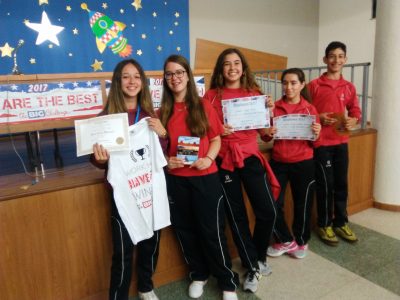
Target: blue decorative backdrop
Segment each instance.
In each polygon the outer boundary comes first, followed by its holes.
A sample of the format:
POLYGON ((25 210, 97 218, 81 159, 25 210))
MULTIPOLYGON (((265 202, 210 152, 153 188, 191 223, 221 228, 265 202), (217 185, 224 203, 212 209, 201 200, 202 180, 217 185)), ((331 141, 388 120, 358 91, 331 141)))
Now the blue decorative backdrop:
POLYGON ((121 22, 127 26, 122 30, 119 23, 114 23, 114 33, 108 28, 106 34, 115 38, 127 38, 126 43, 132 47, 131 57, 139 61, 145 70, 161 70, 166 57, 174 53, 179 53, 189 59, 189 21, 188 0, 130 0, 106 1, 84 0, 80 1, 72 0, 67 1, 59 0, 0 0, 0 26, 2 30, 0 34, 0 74, 10 74, 13 68, 13 54, 17 52, 17 59, 19 70, 24 74, 65 73, 101 71, 112 71, 116 64, 123 58, 116 54, 107 46, 101 54, 96 43, 96 37, 92 30, 89 22, 91 18, 103 16, 111 22, 121 22), (50 23, 54 31, 52 36, 38 45, 36 44, 41 32, 36 30, 31 27, 37 28, 46 23, 46 14, 50 23), (25 42, 16 52, 15 50, 21 38, 25 42), (82 8, 82 3, 86 4, 87 10, 82 8))

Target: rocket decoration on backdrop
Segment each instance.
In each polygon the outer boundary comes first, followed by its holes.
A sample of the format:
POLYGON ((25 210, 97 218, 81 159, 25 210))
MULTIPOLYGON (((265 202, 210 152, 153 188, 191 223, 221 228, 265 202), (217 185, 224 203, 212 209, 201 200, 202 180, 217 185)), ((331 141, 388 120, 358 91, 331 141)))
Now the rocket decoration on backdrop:
POLYGON ((122 35, 122 31, 125 29, 126 25, 118 21, 114 21, 107 16, 99 12, 94 12, 89 10, 86 3, 82 3, 81 6, 82 9, 88 11, 89 15, 89 20, 90 26, 92 31, 96 37, 96 43, 98 50, 102 54, 107 46, 111 49, 114 54, 117 54, 122 57, 128 57, 132 52, 132 47, 128 44, 128 40, 122 35))

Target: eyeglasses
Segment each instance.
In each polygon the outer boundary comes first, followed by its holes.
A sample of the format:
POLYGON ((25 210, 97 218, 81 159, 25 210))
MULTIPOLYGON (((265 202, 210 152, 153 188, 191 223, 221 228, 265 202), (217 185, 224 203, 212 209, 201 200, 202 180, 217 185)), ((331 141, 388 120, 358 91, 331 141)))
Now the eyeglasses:
POLYGON ((164 76, 166 80, 171 80, 174 75, 177 78, 181 78, 185 75, 183 74, 187 71, 182 70, 178 70, 174 72, 165 72, 164 76))

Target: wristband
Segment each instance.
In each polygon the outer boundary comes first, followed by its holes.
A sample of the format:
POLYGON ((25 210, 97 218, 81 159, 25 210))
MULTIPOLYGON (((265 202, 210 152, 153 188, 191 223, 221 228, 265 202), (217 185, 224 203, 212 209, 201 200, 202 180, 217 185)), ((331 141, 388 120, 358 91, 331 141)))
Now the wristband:
POLYGON ((213 162, 215 160, 210 156, 208 155, 204 156, 208 158, 213 162))

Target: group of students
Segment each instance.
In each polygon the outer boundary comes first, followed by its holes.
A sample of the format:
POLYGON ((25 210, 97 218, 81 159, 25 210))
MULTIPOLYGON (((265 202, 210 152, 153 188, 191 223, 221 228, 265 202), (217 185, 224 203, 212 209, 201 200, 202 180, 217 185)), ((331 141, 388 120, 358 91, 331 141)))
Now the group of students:
MULTIPOLYGON (((133 59, 124 60, 117 65, 114 71, 107 103, 101 114, 128 113, 130 126, 144 118, 153 132, 158 136, 167 161, 166 173, 167 189, 171 221, 189 270, 190 283, 188 293, 191 298, 200 298, 210 275, 216 277, 224 300, 237 299, 236 291, 239 285, 238 274, 233 271, 224 230, 226 215, 243 266, 247 271, 243 286, 245 291, 256 292, 260 279, 270 274, 271 269, 267 262, 267 256, 279 256, 285 253, 297 258, 305 258, 311 231, 310 218, 315 184, 317 193, 318 221, 318 233, 322 240, 331 245, 339 243, 335 233, 349 241, 357 241, 356 237, 347 224, 347 169, 348 163, 347 136, 338 134, 335 130, 335 123, 339 122, 333 113, 343 113, 347 108, 348 116, 344 118, 345 129, 351 129, 360 119, 360 111, 354 86, 342 78, 341 71, 346 61, 346 46, 339 42, 332 42, 326 49, 324 60, 328 71, 308 84, 309 98, 304 73, 295 67, 282 73, 283 98, 274 103, 267 96, 266 105, 274 116, 293 114, 306 114, 315 116, 316 120, 312 125, 312 130, 317 138, 315 142, 300 140, 276 140, 273 145, 271 161, 267 161, 259 149, 257 139, 259 135, 264 141, 271 141, 278 129, 273 126, 269 128, 236 131, 228 124, 223 124, 222 100, 261 95, 261 90, 243 54, 235 48, 226 49, 218 57, 211 79, 210 88, 201 100, 198 94, 192 71, 187 60, 180 55, 170 55, 164 63, 163 93, 160 110, 154 111, 145 74, 141 66, 133 59), (177 154, 178 140, 180 136, 199 137, 198 159, 189 166, 177 154), (283 210, 285 189, 289 180, 291 184, 294 206, 294 219, 291 233, 285 221, 283 210), (254 230, 250 228, 242 191, 242 184, 247 195, 255 217, 254 230)), ((113 253, 109 299, 128 299, 131 278, 134 245, 116 207, 113 191, 114 187, 107 183, 112 199, 111 219, 113 243, 113 253)), ((158 299, 153 290, 152 275, 155 269, 159 250, 160 233, 157 229, 151 238, 145 239, 137 243, 138 290, 140 299, 158 299)), ((107 169, 111 154, 101 145, 95 144, 91 161, 100 168, 107 169)))

